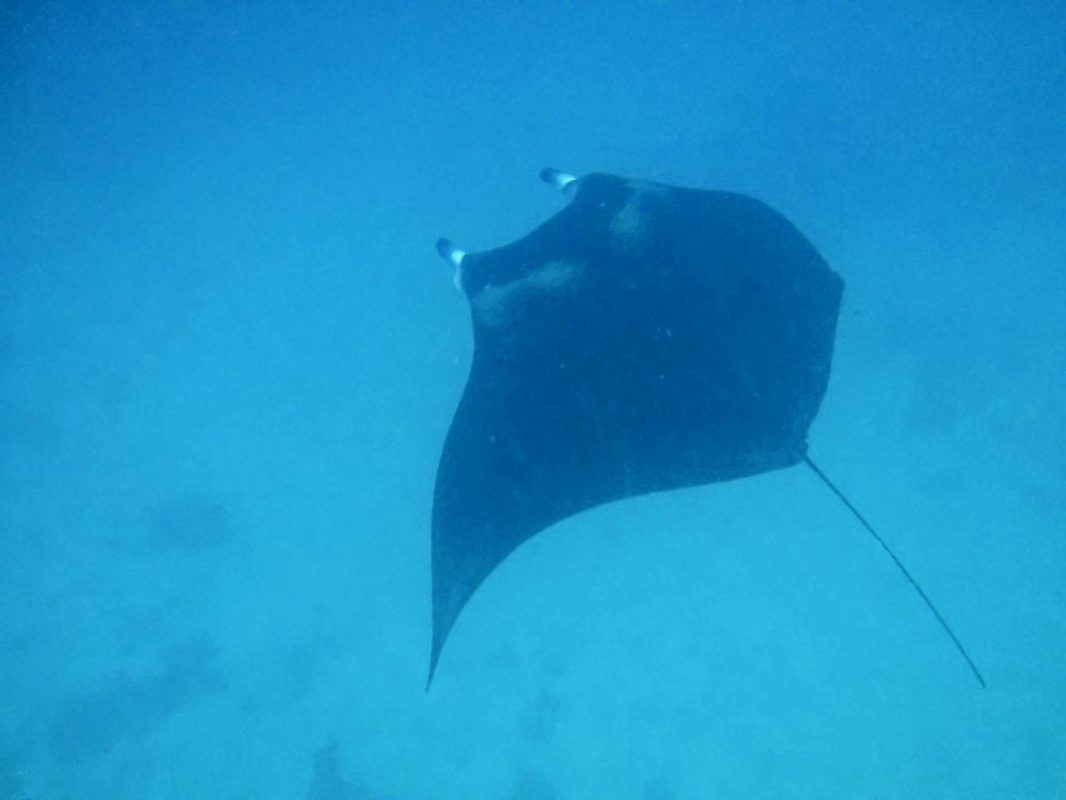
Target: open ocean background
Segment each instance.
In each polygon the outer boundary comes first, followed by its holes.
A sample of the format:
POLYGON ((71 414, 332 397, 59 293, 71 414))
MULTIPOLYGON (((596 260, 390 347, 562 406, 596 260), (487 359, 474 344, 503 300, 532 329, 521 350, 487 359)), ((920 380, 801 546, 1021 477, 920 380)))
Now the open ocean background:
POLYGON ((757 798, 1052 800, 1066 796, 1066 7, 1058 2, 409 2, 7 2, 0 20, 0 800, 448 800, 452 798, 666 800, 757 798), (890 541, 951 622, 989 681, 982 691, 918 598, 847 511, 804 469, 618 503, 563 522, 522 548, 484 586, 459 621, 428 695, 430 505, 437 457, 472 356, 468 314, 432 244, 442 234, 473 251, 504 244, 542 222, 565 202, 536 178, 543 165, 754 194, 789 216, 847 281, 830 390, 812 432, 812 454, 890 541))

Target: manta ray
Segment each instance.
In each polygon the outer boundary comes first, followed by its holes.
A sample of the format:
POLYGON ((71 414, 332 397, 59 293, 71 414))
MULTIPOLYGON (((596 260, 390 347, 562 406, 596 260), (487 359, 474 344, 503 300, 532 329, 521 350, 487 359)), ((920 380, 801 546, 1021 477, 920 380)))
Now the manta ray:
POLYGON ((808 432, 826 392, 844 283, 802 233, 781 214, 757 199, 736 193, 681 188, 604 174, 574 175, 546 168, 540 177, 570 198, 565 207, 526 236, 496 249, 467 253, 446 238, 437 242, 438 253, 455 269, 455 285, 468 298, 474 333, 474 353, 468 379, 443 446, 434 489, 432 520, 432 638, 428 688, 454 623, 482 582, 520 545, 558 521, 600 505, 643 494, 728 481, 804 464, 840 499, 889 556, 933 614, 982 686, 985 680, 943 616, 881 536, 808 455, 808 432))

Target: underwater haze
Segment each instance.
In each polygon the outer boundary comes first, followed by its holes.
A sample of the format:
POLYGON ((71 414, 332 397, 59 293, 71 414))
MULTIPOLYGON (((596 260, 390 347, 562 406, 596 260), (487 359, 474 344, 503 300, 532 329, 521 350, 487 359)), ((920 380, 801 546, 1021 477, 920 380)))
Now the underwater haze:
POLYGON ((1066 395, 1066 5, 1048 2, 549 2, 10 2, 0 13, 0 800, 423 800, 986 799, 1066 798, 1066 395), (437 460, 473 356, 469 311, 433 245, 444 234, 472 252, 514 241, 566 203, 536 179, 543 166, 755 195, 791 219, 846 282, 828 393, 811 431, 811 454, 883 534, 945 615, 988 681, 984 690, 892 562, 809 470, 798 467, 731 482, 629 499, 564 520, 519 549, 483 585, 459 619, 427 692, 430 639, 430 520, 437 460))

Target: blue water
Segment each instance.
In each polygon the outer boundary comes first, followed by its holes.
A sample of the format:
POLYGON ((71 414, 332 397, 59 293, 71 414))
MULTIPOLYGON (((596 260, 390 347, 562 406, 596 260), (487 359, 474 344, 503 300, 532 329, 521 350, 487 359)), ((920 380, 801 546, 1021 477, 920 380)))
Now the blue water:
POLYGON ((5 2, 0 22, 0 800, 191 798, 667 800, 694 798, 1066 798, 1066 269, 1066 13, 1060 3, 445 2, 353 3, 42 2, 5 2), (542 165, 754 194, 787 214, 847 281, 830 390, 812 432, 812 454, 886 535, 961 636, 990 685, 982 691, 914 593, 841 505, 804 469, 620 503, 565 521, 520 550, 483 587, 454 630, 431 693, 424 692, 429 640, 429 513, 437 455, 472 357, 468 315, 432 245, 441 234, 472 250, 497 246, 533 228, 564 201, 535 180, 542 165))

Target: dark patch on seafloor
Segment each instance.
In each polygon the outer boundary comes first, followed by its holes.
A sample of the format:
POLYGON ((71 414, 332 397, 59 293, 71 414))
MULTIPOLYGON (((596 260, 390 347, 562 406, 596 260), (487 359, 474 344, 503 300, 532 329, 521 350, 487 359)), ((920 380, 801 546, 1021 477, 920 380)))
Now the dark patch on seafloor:
POLYGON ((161 657, 162 668, 153 674, 134 676, 122 674, 107 680, 101 689, 66 703, 54 719, 49 738, 50 750, 57 759, 70 762, 106 754, 120 743, 133 737, 148 734, 174 712, 204 695, 221 690, 224 682, 217 660, 217 648, 207 637, 197 637, 169 648, 161 657))
POLYGON ((335 740, 331 740, 317 751, 314 756, 314 774, 306 796, 306 800, 390 800, 386 796, 373 793, 358 781, 346 775, 338 744, 335 740))

